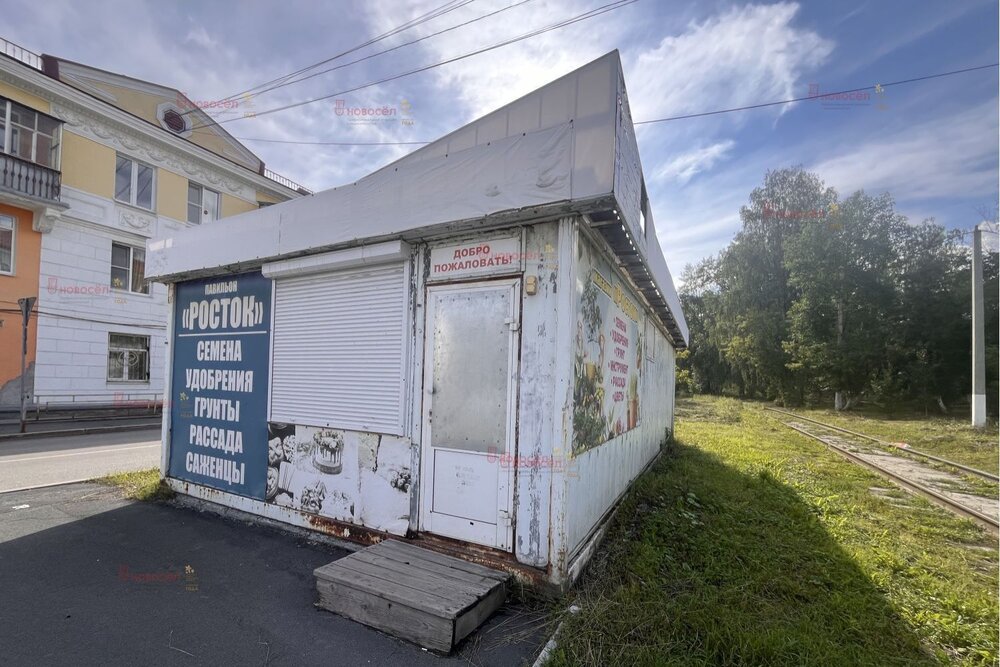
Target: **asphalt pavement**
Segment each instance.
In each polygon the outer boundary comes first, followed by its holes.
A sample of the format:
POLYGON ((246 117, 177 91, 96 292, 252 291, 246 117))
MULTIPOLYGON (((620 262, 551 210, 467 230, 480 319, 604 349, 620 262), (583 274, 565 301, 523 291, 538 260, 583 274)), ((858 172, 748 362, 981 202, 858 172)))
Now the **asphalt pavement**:
POLYGON ((147 430, 67 436, 41 436, 24 439, 0 440, 0 492, 92 479, 112 473, 160 467, 160 432, 159 427, 147 430))
POLYGON ((276 529, 169 504, 124 501, 116 489, 94 484, 76 484, 0 494, 0 647, 2 665, 404 665, 408 667, 451 664, 529 666, 548 636, 544 612, 509 603, 446 659, 415 646, 317 608, 313 569, 348 554, 344 550, 276 529))

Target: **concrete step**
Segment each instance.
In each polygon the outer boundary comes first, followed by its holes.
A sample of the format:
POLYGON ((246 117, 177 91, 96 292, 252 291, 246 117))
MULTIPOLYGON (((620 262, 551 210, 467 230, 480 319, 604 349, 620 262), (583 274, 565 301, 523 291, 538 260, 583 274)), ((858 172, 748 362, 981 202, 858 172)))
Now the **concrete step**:
POLYGON ((315 569, 320 607, 440 653, 448 653, 504 603, 510 574, 427 550, 399 540, 387 540, 315 569))

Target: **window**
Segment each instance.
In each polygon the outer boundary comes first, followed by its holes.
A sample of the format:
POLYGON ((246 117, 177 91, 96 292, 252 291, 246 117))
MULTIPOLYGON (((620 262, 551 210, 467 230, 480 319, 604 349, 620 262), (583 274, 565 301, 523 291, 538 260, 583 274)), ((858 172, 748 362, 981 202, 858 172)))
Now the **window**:
POLYGON ((14 246, 16 221, 12 216, 0 215, 0 274, 13 274, 14 268, 14 246))
POLYGON ((154 180, 155 169, 151 166, 118 154, 116 163, 115 180, 115 200, 149 210, 153 210, 154 180))
POLYGON ((113 333, 109 333, 109 343, 107 381, 118 381, 149 382, 149 336, 113 333))
POLYGON ((119 243, 112 243, 110 286, 115 289, 145 294, 149 294, 149 285, 144 276, 145 252, 143 248, 134 247, 119 243))
POLYGON ((219 193, 189 181, 188 196, 188 222, 199 225, 203 222, 217 220, 219 216, 219 193))
POLYGON ((0 151, 51 169, 59 169, 59 163, 61 132, 61 122, 53 118, 11 101, 0 98, 0 151))
POLYGON ((656 350, 659 333, 654 323, 652 318, 647 316, 645 320, 643 343, 646 359, 650 361, 654 361, 656 357, 656 350))

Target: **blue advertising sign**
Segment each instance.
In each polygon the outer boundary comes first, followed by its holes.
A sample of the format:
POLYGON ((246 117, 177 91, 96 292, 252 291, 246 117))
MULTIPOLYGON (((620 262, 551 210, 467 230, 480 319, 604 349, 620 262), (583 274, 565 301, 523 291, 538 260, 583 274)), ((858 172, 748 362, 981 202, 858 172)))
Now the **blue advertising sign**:
POLYGON ((268 454, 267 396, 268 392, 272 281, 255 272, 179 283, 176 287, 171 394, 169 398, 171 419, 169 465, 169 476, 239 495, 263 500, 265 495, 268 454))

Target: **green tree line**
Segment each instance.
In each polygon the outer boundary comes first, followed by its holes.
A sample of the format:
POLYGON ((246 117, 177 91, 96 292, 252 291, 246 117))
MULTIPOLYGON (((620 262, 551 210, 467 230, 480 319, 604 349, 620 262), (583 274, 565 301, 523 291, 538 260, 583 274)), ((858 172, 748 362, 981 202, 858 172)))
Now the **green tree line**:
MULTIPOLYGON (((948 230, 931 220, 913 224, 896 211, 890 194, 874 196, 859 191, 843 199, 816 175, 797 168, 770 171, 740 211, 742 228, 723 252, 684 269, 681 299, 691 336, 690 349, 678 357, 679 390, 775 400, 787 405, 832 402, 837 409, 849 409, 863 400, 893 410, 905 406, 946 411, 967 402, 971 389, 971 236, 959 230, 948 230)), ((998 265, 996 252, 984 252, 988 405, 997 405, 998 364, 998 265)))

